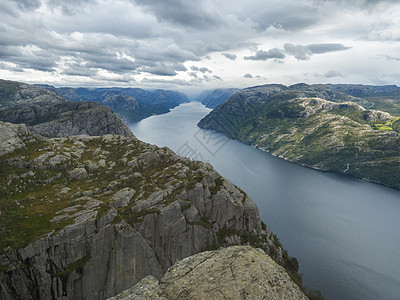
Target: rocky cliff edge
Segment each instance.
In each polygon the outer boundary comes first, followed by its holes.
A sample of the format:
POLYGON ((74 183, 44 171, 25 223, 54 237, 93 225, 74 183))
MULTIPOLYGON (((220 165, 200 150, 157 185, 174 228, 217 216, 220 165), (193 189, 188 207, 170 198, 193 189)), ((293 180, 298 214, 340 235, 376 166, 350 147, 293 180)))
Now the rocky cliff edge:
POLYGON ((211 165, 179 157, 167 148, 161 148, 141 142, 134 137, 111 135, 96 137, 85 135, 47 139, 32 135, 26 127, 2 122, 0 126, 1 137, 6 137, 9 145, 0 155, 0 290, 0 299, 103 299, 113 296, 135 284, 150 274, 160 280, 168 268, 181 259, 205 251, 225 246, 246 244, 261 248, 288 271, 291 277, 301 283, 297 261, 286 254, 279 241, 261 221, 256 205, 246 194, 216 172, 211 165))

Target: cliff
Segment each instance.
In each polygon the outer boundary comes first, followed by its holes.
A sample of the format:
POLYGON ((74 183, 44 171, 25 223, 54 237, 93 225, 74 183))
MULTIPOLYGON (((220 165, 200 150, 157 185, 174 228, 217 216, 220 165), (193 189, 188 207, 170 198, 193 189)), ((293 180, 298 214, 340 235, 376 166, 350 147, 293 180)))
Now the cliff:
POLYGON ((280 245, 279 241, 261 221, 256 205, 247 195, 217 173, 211 165, 179 157, 167 148, 161 148, 141 142, 134 137, 111 135, 93 137, 85 135, 48 139, 32 135, 25 126, 0 122, 1 145, 7 144, 0 154, 0 277, 0 299, 104 299, 115 295, 139 282, 142 278, 151 275, 160 280, 168 269, 177 261, 200 252, 224 246, 248 244, 262 249, 287 270, 291 277, 301 285, 296 258, 290 258, 280 245))
POLYGON ((221 299, 277 299, 281 300, 308 299, 294 282, 290 278, 282 267, 277 264, 266 254, 261 249, 257 249, 247 246, 234 246, 214 251, 209 251, 194 255, 175 263, 159 281, 152 276, 147 276, 133 287, 108 300, 139 299, 211 299, 216 300, 221 299))
POLYGON ((0 110, 0 120, 18 124, 25 123, 32 132, 48 137, 63 137, 72 135, 87 134, 93 136, 98 136, 108 134, 116 134, 126 136, 132 136, 130 129, 107 107, 101 106, 97 103, 91 102, 68 102, 58 104, 21 106, 0 110))
MULTIPOLYGON (((0 80, 0 120, 2 121, 20 124, 25 123, 32 132, 48 137, 61 137, 81 134, 96 135, 115 134, 127 136, 132 136, 131 130, 108 108, 93 102, 68 102, 53 92, 38 88, 38 87, 17 82, 0 80)), ((118 99, 112 99, 110 100, 118 101, 118 99)))
POLYGON ((17 106, 30 105, 35 104, 42 105, 60 103, 66 102, 65 99, 54 92, 43 89, 36 86, 14 81, 9 81, 0 79, 0 108, 7 108, 17 106))
POLYGON ((400 166, 398 158, 400 154, 400 122, 399 118, 382 111, 367 109, 372 104, 367 100, 342 93, 329 86, 300 84, 288 87, 280 85, 270 85, 245 89, 236 93, 227 101, 215 109, 198 123, 199 127, 223 132, 228 136, 269 152, 274 155, 312 168, 348 174, 360 178, 384 184, 393 187, 400 188, 400 166))

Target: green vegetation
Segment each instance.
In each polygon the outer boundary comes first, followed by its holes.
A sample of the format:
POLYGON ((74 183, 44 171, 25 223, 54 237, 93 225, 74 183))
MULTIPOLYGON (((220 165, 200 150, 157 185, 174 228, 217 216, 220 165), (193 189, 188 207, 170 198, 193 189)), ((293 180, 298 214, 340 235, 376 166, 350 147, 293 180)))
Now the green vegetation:
POLYGON ((338 172, 400 188, 400 170, 399 166, 400 150, 400 121, 399 117, 391 117, 386 113, 367 110, 354 103, 337 103, 315 98, 300 97, 294 92, 285 92, 271 96, 265 95, 254 87, 254 94, 251 89, 242 93, 247 96, 242 96, 238 93, 199 122, 200 127, 222 131, 230 137, 270 152, 275 155, 297 163, 319 169, 338 172), (252 102, 248 99, 257 99, 252 102))
POLYGON ((325 298, 322 294, 320 290, 316 289, 312 289, 310 290, 306 289, 305 292, 307 296, 310 300, 325 300, 325 298))
POLYGON ((57 276, 67 276, 74 271, 76 271, 84 267, 84 266, 91 258, 91 256, 90 255, 86 255, 80 259, 68 265, 65 269, 61 270, 54 275, 57 276))
MULTIPOLYGON (((135 224, 143 221, 143 217, 150 214, 159 214, 160 212, 160 210, 156 208, 151 208, 149 209, 145 209, 138 212, 127 212, 126 215, 127 219, 126 219, 129 224, 133 225, 135 224)), ((123 216, 125 215, 124 213, 123 216)))
POLYGON ((221 177, 219 177, 215 179, 215 185, 214 187, 210 187, 210 191, 212 195, 213 195, 217 194, 219 190, 223 187, 223 183, 224 179, 221 177))
POLYGON ((385 124, 377 123, 373 125, 374 129, 381 130, 391 131, 395 130, 395 131, 399 132, 399 127, 395 125, 395 127, 392 125, 395 123, 400 119, 397 117, 395 117, 391 120, 386 122, 385 124))

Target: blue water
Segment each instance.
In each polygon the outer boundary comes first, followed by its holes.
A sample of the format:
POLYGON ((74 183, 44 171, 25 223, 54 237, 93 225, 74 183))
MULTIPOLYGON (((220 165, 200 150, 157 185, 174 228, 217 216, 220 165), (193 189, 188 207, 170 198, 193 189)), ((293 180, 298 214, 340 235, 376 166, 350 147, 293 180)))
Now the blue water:
POLYGON ((161 146, 167 146, 178 153, 192 158, 210 162, 220 174, 226 177, 250 195, 257 204, 262 219, 279 238, 291 256, 298 258, 305 286, 309 288, 319 288, 328 299, 400 299, 400 191, 342 175, 317 171, 291 163, 236 141, 228 140, 224 135, 200 129, 196 125, 199 120, 211 111, 198 102, 192 102, 183 104, 164 115, 153 116, 134 124, 130 125, 132 132, 141 140, 161 146))

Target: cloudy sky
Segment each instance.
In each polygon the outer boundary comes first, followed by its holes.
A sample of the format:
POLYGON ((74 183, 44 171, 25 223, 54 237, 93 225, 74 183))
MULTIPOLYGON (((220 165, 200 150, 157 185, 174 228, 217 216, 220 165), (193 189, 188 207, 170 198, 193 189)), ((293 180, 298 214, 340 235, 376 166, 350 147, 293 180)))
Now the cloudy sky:
POLYGON ((175 0, 0 0, 0 78, 35 83, 46 83, 58 86, 129 86, 147 88, 168 88, 186 91, 220 87, 243 87, 268 83, 294 84, 299 82, 318 83, 400 84, 400 0, 356 0, 175 0))

